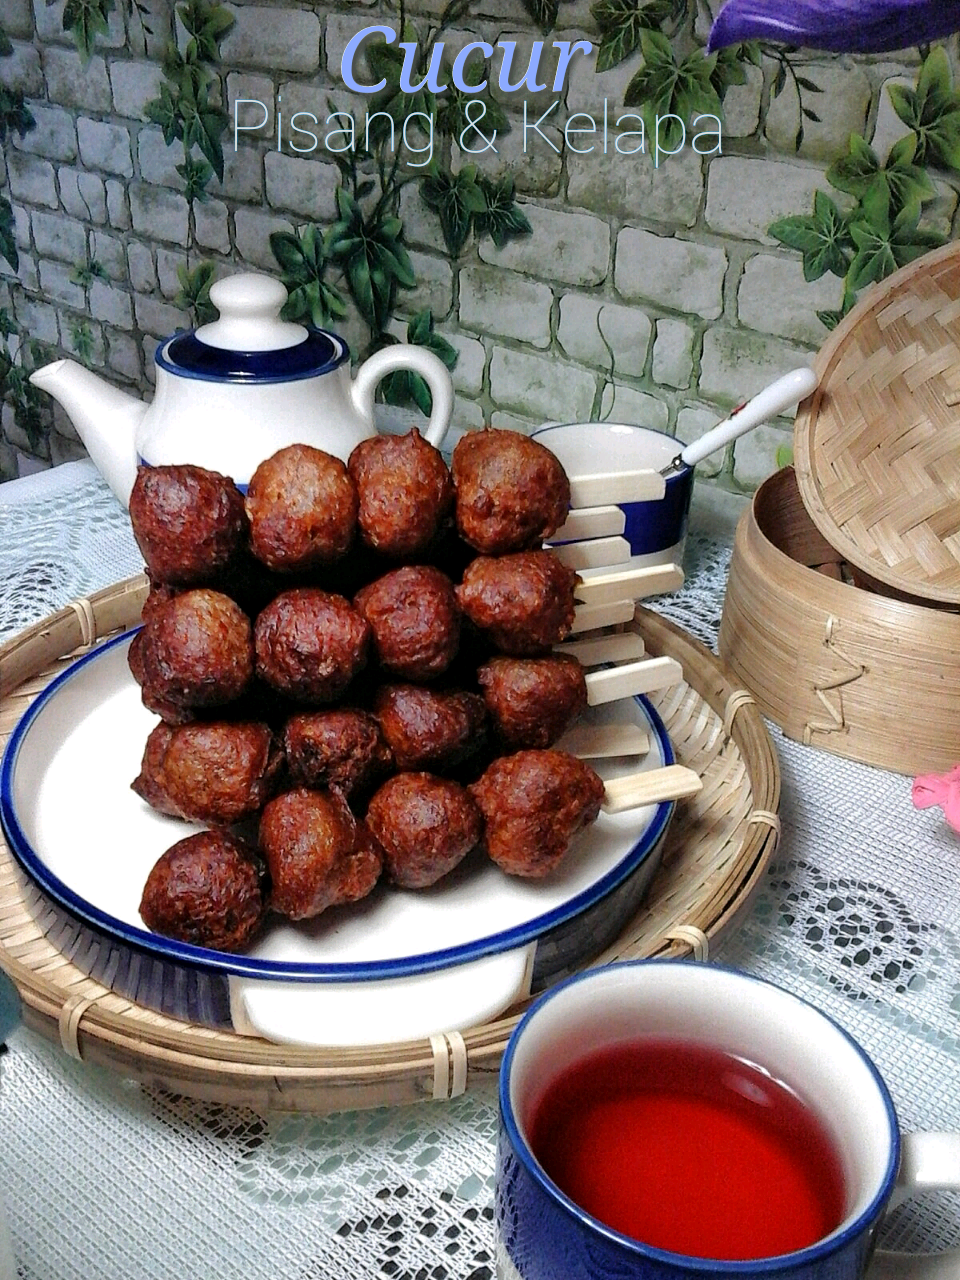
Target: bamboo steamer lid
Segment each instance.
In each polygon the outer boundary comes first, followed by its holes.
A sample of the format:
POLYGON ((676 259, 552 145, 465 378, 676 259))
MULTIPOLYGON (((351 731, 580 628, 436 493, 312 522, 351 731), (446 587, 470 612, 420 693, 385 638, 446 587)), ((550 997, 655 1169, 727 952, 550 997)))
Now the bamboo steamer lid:
POLYGON ((916 260, 873 288, 839 324, 814 361, 820 385, 798 410, 794 434, 794 462, 801 498, 816 526, 844 559, 883 585, 915 597, 960 607, 960 245, 952 244, 916 260))

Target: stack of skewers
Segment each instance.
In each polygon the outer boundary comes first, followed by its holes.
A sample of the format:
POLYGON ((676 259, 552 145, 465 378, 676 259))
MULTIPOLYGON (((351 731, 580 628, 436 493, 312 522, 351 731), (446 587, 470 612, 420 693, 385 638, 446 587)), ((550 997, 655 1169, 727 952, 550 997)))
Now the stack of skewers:
POLYGON ((372 438, 357 446, 347 464, 308 446, 291 446, 261 464, 243 496, 227 477, 191 466, 142 468, 130 499, 131 520, 152 584, 129 660, 146 706, 161 718, 148 739, 134 790, 157 810, 206 827, 178 841, 157 861, 145 884, 140 916, 156 932, 215 950, 244 950, 271 912, 301 920, 368 895, 380 879, 409 890, 430 887, 471 854, 490 857, 506 874, 542 879, 561 862, 573 836, 600 814, 695 794, 701 779, 680 765, 648 770, 604 784, 587 759, 644 754, 650 745, 639 726, 596 728, 578 722, 585 708, 665 687, 683 676, 675 659, 646 657, 634 633, 600 634, 600 629, 633 617, 635 599, 680 586, 680 568, 624 569, 628 544, 609 529, 609 507, 625 482, 636 499, 636 477, 568 477, 548 449, 518 433, 488 429, 462 438, 451 465, 416 433, 372 438))

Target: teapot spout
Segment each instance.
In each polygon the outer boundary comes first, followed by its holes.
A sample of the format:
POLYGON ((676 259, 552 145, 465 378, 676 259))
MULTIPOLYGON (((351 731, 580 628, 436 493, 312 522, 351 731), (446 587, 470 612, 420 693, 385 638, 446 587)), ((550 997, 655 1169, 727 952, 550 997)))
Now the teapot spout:
POLYGON ((127 506, 137 471, 136 429, 148 408, 145 403, 120 390, 72 360, 61 359, 36 370, 30 377, 31 383, 52 395, 66 411, 89 455, 121 503, 127 506))

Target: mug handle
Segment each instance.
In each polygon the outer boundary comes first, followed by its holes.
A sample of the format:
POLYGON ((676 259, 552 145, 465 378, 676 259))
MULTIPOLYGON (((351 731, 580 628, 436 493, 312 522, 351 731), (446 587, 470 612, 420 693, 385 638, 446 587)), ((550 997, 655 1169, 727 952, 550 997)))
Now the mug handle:
POLYGON ((427 349, 413 344, 396 344, 374 353, 358 368, 350 390, 352 400, 358 412, 372 429, 374 417, 374 398, 377 385, 386 374, 400 370, 411 370, 422 375, 432 394, 432 411, 424 435, 428 442, 438 448, 448 428, 452 414, 454 393, 450 374, 440 359, 427 349))
MULTIPOLYGON (((890 1201, 891 1208, 910 1196, 925 1189, 960 1189, 960 1134, 935 1132, 903 1134, 902 1151, 896 1186, 890 1201)), ((960 1248, 940 1253, 913 1254, 876 1250, 868 1270, 868 1280, 960 1280, 960 1248)))

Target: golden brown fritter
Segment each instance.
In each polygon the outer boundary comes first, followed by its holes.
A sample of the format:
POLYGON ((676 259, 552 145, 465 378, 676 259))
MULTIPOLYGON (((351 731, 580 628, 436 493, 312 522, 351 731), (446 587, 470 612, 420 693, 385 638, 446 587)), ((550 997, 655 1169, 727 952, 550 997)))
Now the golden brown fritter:
POLYGON ((286 722, 283 735, 284 748, 290 774, 295 783, 315 788, 330 787, 340 789, 347 798, 362 794, 385 776, 392 766, 392 756, 375 717, 363 711, 345 707, 294 714, 286 722))
POLYGON ((252 628, 248 617, 228 596, 208 588, 194 588, 172 598, 145 624, 132 659, 140 673, 143 702, 167 719, 189 718, 194 709, 221 706, 237 699, 248 689, 253 677, 254 659, 252 628))
POLYGON ((257 617, 254 630, 257 674, 267 685, 296 701, 311 705, 320 705, 334 701, 345 691, 354 677, 367 663, 370 641, 370 626, 345 597, 316 588, 296 588, 279 594, 257 617))
POLYGON ((277 787, 283 763, 283 752, 267 724, 251 722, 207 721, 172 728, 161 723, 149 735, 139 776, 132 783, 133 790, 159 811, 209 825, 229 825, 257 815, 277 787))
POLYGON ((574 835, 597 818, 604 795, 604 783, 589 765, 567 753, 550 750, 529 750, 496 759, 468 790, 484 818, 484 846, 491 859, 509 875, 538 879, 550 874, 564 856, 574 835))
POLYGON ((542 657, 518 658, 497 655, 478 669, 477 677, 490 718, 500 742, 509 750, 528 748, 544 749, 552 746, 587 704, 587 689, 582 665, 575 657, 568 655, 547 655, 542 657))
POLYGON ((535 547, 555 532, 566 519, 570 504, 570 485, 564 469, 556 457, 540 443, 515 431, 488 428, 463 435, 456 445, 452 458, 452 473, 456 491, 456 522, 462 537, 483 555, 498 555, 535 547))
POLYGON ((465 788, 450 780, 436 777, 426 772, 399 773, 382 785, 370 801, 366 821, 383 852, 386 873, 391 882, 405 888, 420 889, 434 884, 457 866, 478 843, 482 830, 479 811, 465 788))
POLYGON ((387 684, 378 689, 373 709, 398 769, 447 772, 482 750, 485 744, 487 713, 482 698, 477 694, 461 691, 442 691, 412 684, 387 684))
POLYGON ((129 510, 134 536, 143 555, 150 576, 155 581, 178 586, 200 585, 211 582, 231 564, 246 544, 247 526, 243 497, 230 478, 191 464, 153 467, 139 466, 129 502, 129 510))
POLYGON ((417 565, 395 569, 362 589, 354 598, 355 605, 371 627, 375 651, 381 667, 391 674, 410 681, 426 681, 442 675, 457 654, 460 632, 460 613, 452 582, 436 567, 417 565))
POLYGON ((200 832, 178 841, 160 857, 147 878, 140 905, 140 915, 149 930, 184 943, 215 950, 237 953, 248 946, 261 927, 266 910, 262 866, 253 850, 235 837, 221 830, 200 832))
POLYGON ((313 918, 331 906, 357 901, 371 892, 382 870, 382 854, 366 827, 356 819, 338 791, 297 788, 273 798, 265 808, 260 821, 259 843, 272 879, 272 909, 294 920, 313 918))
POLYGON ((278 451, 259 465, 250 480, 245 505, 250 524, 250 544, 255 557, 274 571, 299 572, 337 561, 347 553, 354 541, 358 506, 356 488, 341 460, 323 451, 304 444, 294 444, 278 451))
POLYGON ((497 557, 477 557, 465 570, 461 584, 456 589, 456 597, 466 617, 492 640, 501 653, 516 656, 530 656, 544 653, 568 635, 574 619, 577 574, 547 550, 521 552, 497 557))
POLYGON ((381 554, 396 559, 408 559, 421 554, 436 540, 452 514, 454 494, 452 479, 441 454, 414 429, 402 436, 379 435, 363 441, 351 452, 348 468, 357 488, 359 503, 358 523, 361 537, 365 544, 381 554))

